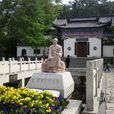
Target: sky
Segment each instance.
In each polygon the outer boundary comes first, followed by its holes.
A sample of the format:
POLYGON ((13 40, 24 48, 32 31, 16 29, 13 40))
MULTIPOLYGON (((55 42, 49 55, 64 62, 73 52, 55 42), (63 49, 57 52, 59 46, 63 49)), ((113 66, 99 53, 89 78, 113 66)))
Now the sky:
MULTIPOLYGON (((62 0, 63 5, 64 4, 68 4, 69 1, 75 1, 73 0, 62 0)), ((114 0, 107 0, 110 1, 114 1, 114 0)))
POLYGON ((64 4, 68 4, 69 1, 75 1, 73 0, 62 0, 63 5, 64 4))
MULTIPOLYGON (((63 5, 64 4, 68 4, 69 1, 75 1, 73 0, 62 0, 63 5)), ((114 0, 107 0, 110 1, 114 1, 114 0)), ((1 1, 3 0, 0 0, 1 1)))
MULTIPOLYGON (((62 0, 63 5, 64 4, 68 4, 69 1, 75 1, 73 0, 62 0)), ((110 1, 114 1, 114 0, 107 0, 110 1)), ((1 1, 3 0, 0 0, 1 1)))

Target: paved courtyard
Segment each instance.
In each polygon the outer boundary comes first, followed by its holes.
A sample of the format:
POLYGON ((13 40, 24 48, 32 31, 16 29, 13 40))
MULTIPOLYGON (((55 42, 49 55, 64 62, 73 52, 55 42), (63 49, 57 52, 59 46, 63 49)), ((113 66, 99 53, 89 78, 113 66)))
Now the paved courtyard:
POLYGON ((114 114, 114 68, 110 68, 110 72, 104 72, 104 78, 102 87, 102 91, 103 95, 105 98, 105 100, 101 103, 100 107, 99 112, 98 114, 114 114))

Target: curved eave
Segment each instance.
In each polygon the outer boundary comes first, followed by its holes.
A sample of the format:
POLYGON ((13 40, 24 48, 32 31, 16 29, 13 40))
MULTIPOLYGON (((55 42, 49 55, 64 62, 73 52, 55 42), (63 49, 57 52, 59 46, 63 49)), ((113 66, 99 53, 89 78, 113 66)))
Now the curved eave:
POLYGON ((112 23, 111 19, 110 21, 106 23, 101 25, 91 26, 79 27, 74 27, 76 26, 72 27, 64 26, 58 25, 54 25, 55 28, 64 29, 79 29, 92 28, 103 28, 109 26, 111 26, 111 21, 112 23))
POLYGON ((92 28, 103 28, 107 26, 108 25, 103 25, 99 26, 89 27, 65 27, 59 26, 55 26, 55 28, 64 29, 79 29, 92 28))

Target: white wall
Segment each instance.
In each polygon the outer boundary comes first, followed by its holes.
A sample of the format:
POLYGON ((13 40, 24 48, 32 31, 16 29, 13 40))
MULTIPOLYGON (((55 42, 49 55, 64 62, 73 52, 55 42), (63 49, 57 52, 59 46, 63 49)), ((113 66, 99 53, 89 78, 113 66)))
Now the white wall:
POLYGON ((103 48, 103 57, 114 57, 113 52, 114 46, 110 45, 104 45, 103 48))
MULTIPOLYGON (((22 50, 25 49, 26 49, 26 50, 27 54, 26 52, 27 56, 35 56, 34 51, 35 48, 33 48, 29 46, 17 46, 17 57, 20 57, 22 53, 22 50)), ((44 47, 38 47, 39 50, 40 48, 40 54, 38 54, 38 56, 42 56, 43 55, 44 47)), ((45 50, 47 54, 48 52, 48 47, 45 47, 45 50)))
POLYGON ((74 38, 68 38, 70 39, 65 39, 64 42, 64 56, 65 58, 68 54, 69 55, 73 57, 77 56, 73 54, 76 52, 74 52, 75 50, 75 45, 74 45, 76 41, 76 39, 74 38), (70 49, 72 50, 68 50, 68 47, 72 48, 70 49))
MULTIPOLYGON (((95 38, 89 38, 90 46, 90 50, 89 48, 90 52, 89 54, 91 54, 87 56, 90 57, 101 57, 101 39, 95 38), (97 50, 92 49, 96 46, 97 50)), ((65 39, 64 42, 64 56, 67 57, 65 56, 69 55, 73 57, 77 57, 75 54, 75 46, 76 38, 68 38, 70 39, 65 39), (68 47, 72 48, 70 49, 72 50, 68 50, 68 47)))
POLYGON ((90 46, 90 53, 89 57, 101 57, 101 39, 97 38, 89 38, 90 46), (98 49, 96 50, 92 49, 95 47, 98 49))

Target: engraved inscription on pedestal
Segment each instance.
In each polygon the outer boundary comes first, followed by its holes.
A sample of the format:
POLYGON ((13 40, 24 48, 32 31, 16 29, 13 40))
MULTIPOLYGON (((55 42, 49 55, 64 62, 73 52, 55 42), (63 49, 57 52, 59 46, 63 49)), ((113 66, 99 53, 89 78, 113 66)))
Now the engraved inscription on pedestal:
POLYGON ((33 89, 39 89, 43 90, 41 89, 50 90, 55 90, 59 91, 61 95, 65 98, 66 98, 71 95, 71 94, 74 90, 74 81, 72 77, 70 72, 58 73, 51 73, 47 72, 49 73, 44 72, 41 72, 33 74, 27 85, 28 88, 33 89))

